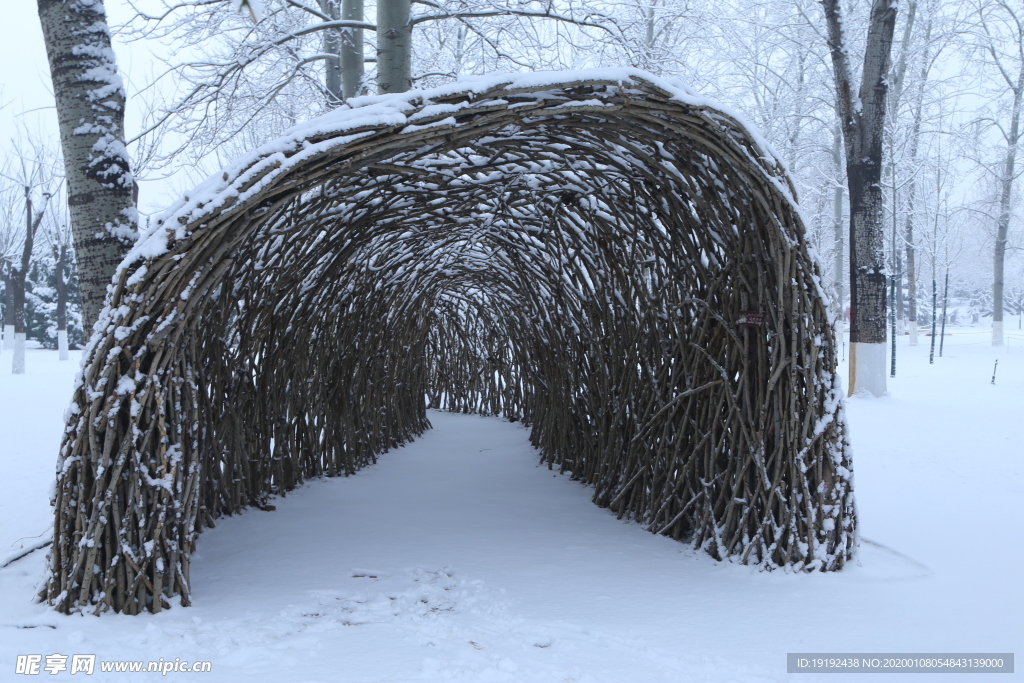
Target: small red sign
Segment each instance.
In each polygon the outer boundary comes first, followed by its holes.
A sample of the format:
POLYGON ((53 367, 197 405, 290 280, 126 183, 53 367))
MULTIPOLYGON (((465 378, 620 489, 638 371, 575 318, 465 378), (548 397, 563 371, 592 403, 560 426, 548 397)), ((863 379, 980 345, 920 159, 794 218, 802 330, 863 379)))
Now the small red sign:
POLYGON ((754 311, 740 311, 739 316, 737 320, 737 324, 740 325, 759 327, 763 326, 765 322, 765 313, 754 311))

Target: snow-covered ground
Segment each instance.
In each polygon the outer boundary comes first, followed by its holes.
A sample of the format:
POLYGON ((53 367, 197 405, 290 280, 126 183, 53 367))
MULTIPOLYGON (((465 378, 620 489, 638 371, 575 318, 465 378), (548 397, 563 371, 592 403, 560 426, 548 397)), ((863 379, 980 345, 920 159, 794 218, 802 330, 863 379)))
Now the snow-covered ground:
MULTIPOLYGON (((171 680, 367 683, 436 680, 533 682, 842 681, 856 675, 786 674, 786 652, 1024 652, 1024 549, 1024 334, 1008 328, 1009 346, 996 352, 980 329, 953 328, 943 357, 928 365, 928 336, 914 349, 900 339, 898 372, 885 399, 848 401, 863 543, 858 564, 834 575, 797 575, 719 563, 593 506, 584 487, 539 465, 521 426, 482 417, 431 413, 434 430, 353 477, 314 481, 275 503, 276 512, 250 511, 204 532, 192 568, 195 605, 152 616, 63 617, 32 601, 46 551, 38 551, 0 570, 0 681, 33 679, 14 673, 17 654, 97 654, 97 661, 204 660, 213 663, 209 674, 169 674, 171 680), (995 358, 1000 359, 995 386, 990 383, 995 358)), ((0 357, 0 563, 48 532, 53 465, 77 357, 61 364, 53 351, 29 350, 27 376, 9 375, 10 351, 0 357)), ((100 673, 39 675, 54 680, 156 680, 160 674, 100 673)), ((1010 680, 1021 675, 963 675, 953 680, 1010 680)), ((872 682, 906 678, 876 673, 872 682)))

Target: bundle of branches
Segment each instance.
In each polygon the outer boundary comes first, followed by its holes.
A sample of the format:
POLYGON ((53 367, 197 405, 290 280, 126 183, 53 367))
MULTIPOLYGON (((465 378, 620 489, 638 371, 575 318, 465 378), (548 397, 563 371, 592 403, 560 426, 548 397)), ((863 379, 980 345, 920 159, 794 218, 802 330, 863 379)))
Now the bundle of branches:
POLYGON ((762 142, 736 118, 680 86, 633 70, 493 76, 424 91, 359 99, 255 151, 172 207, 126 259, 87 353, 61 452, 47 600, 61 610, 160 611, 174 595, 189 604, 189 559, 203 526, 287 492, 309 477, 348 475, 429 428, 427 407, 521 418, 545 462, 594 487, 594 502, 722 559, 802 570, 836 570, 850 557, 856 539, 851 470, 828 303, 783 171, 762 142))

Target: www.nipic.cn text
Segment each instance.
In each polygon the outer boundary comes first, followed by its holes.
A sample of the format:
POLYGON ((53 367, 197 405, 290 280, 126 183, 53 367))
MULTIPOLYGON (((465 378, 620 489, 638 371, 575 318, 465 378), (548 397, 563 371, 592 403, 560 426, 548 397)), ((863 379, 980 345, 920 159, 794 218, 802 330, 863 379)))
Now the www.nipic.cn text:
POLYGON ((173 660, 133 661, 123 660, 101 661, 97 663, 96 654, 78 654, 70 655, 56 654, 46 655, 33 654, 16 656, 15 674, 33 675, 46 674, 54 675, 61 673, 92 675, 97 669, 103 673, 110 672, 139 673, 143 672, 158 673, 165 676, 169 673, 196 673, 211 672, 213 663, 207 661, 198 661, 192 662, 178 658, 173 660))

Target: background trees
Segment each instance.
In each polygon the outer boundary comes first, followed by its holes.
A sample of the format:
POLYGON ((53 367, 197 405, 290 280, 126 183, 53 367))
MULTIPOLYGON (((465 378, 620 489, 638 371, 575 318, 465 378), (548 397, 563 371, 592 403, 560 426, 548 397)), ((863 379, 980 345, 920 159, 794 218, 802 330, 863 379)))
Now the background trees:
POLYGON ((23 131, 23 137, 13 141, 0 174, 0 307, 4 323, 4 348, 13 352, 12 373, 19 374, 26 372, 25 353, 27 342, 33 341, 47 347, 60 349, 61 359, 66 359, 70 343, 81 344, 83 340, 79 294, 71 241, 70 222, 67 215, 62 170, 56 151, 23 131))
MULTIPOLYGON (((396 28, 409 27, 408 80, 414 87, 439 85, 460 75, 498 71, 633 65, 682 81, 731 107, 758 126, 789 167, 814 245, 825 266, 824 283, 838 293, 837 318, 842 318, 849 297, 847 157, 837 104, 825 8, 814 0, 651 0, 551 0, 417 0, 396 28)), ((894 308, 897 332, 915 338, 930 331, 932 311, 930 237, 935 232, 937 206, 932 189, 940 168, 946 173, 947 209, 959 218, 949 223, 960 244, 950 265, 952 311, 977 310, 980 324, 990 324, 1015 311, 1008 296, 1021 288, 1019 142, 1020 12, 1010 1, 906 0, 895 17, 893 55, 882 158, 883 238, 873 268, 894 308), (1001 259, 1002 304, 996 304, 1001 259)), ((297 122, 328 112, 348 97, 383 90, 378 67, 379 34, 390 31, 375 4, 347 0, 268 0, 251 4, 256 14, 230 0, 125 0, 110 7, 132 6, 115 30, 118 50, 156 52, 152 77, 137 79, 130 102, 130 143, 143 195, 177 196, 241 152, 256 147, 297 122)), ((849 62, 859 65, 866 48, 872 3, 848 2, 843 26, 849 62)))
POLYGON ((0 217, 6 237, 2 240, 5 246, 0 265, 5 297, 5 344, 13 351, 12 370, 13 374, 25 374, 26 331, 26 287, 40 226, 62 179, 57 160, 39 140, 23 139, 16 144, 4 170, 0 174, 4 186, 0 190, 0 217))
POLYGON ((1005 263, 1013 204, 1014 186, 1020 174, 1016 167, 1018 150, 1022 135, 1021 119, 1024 108, 1024 10, 1019 3, 1002 0, 978 0, 969 6, 970 35, 969 54, 978 59, 984 92, 991 97, 985 121, 998 133, 994 153, 982 156, 979 161, 990 175, 997 180, 999 200, 994 223, 992 306, 992 344, 998 346, 1003 344, 1003 320, 1005 309, 1005 263))

